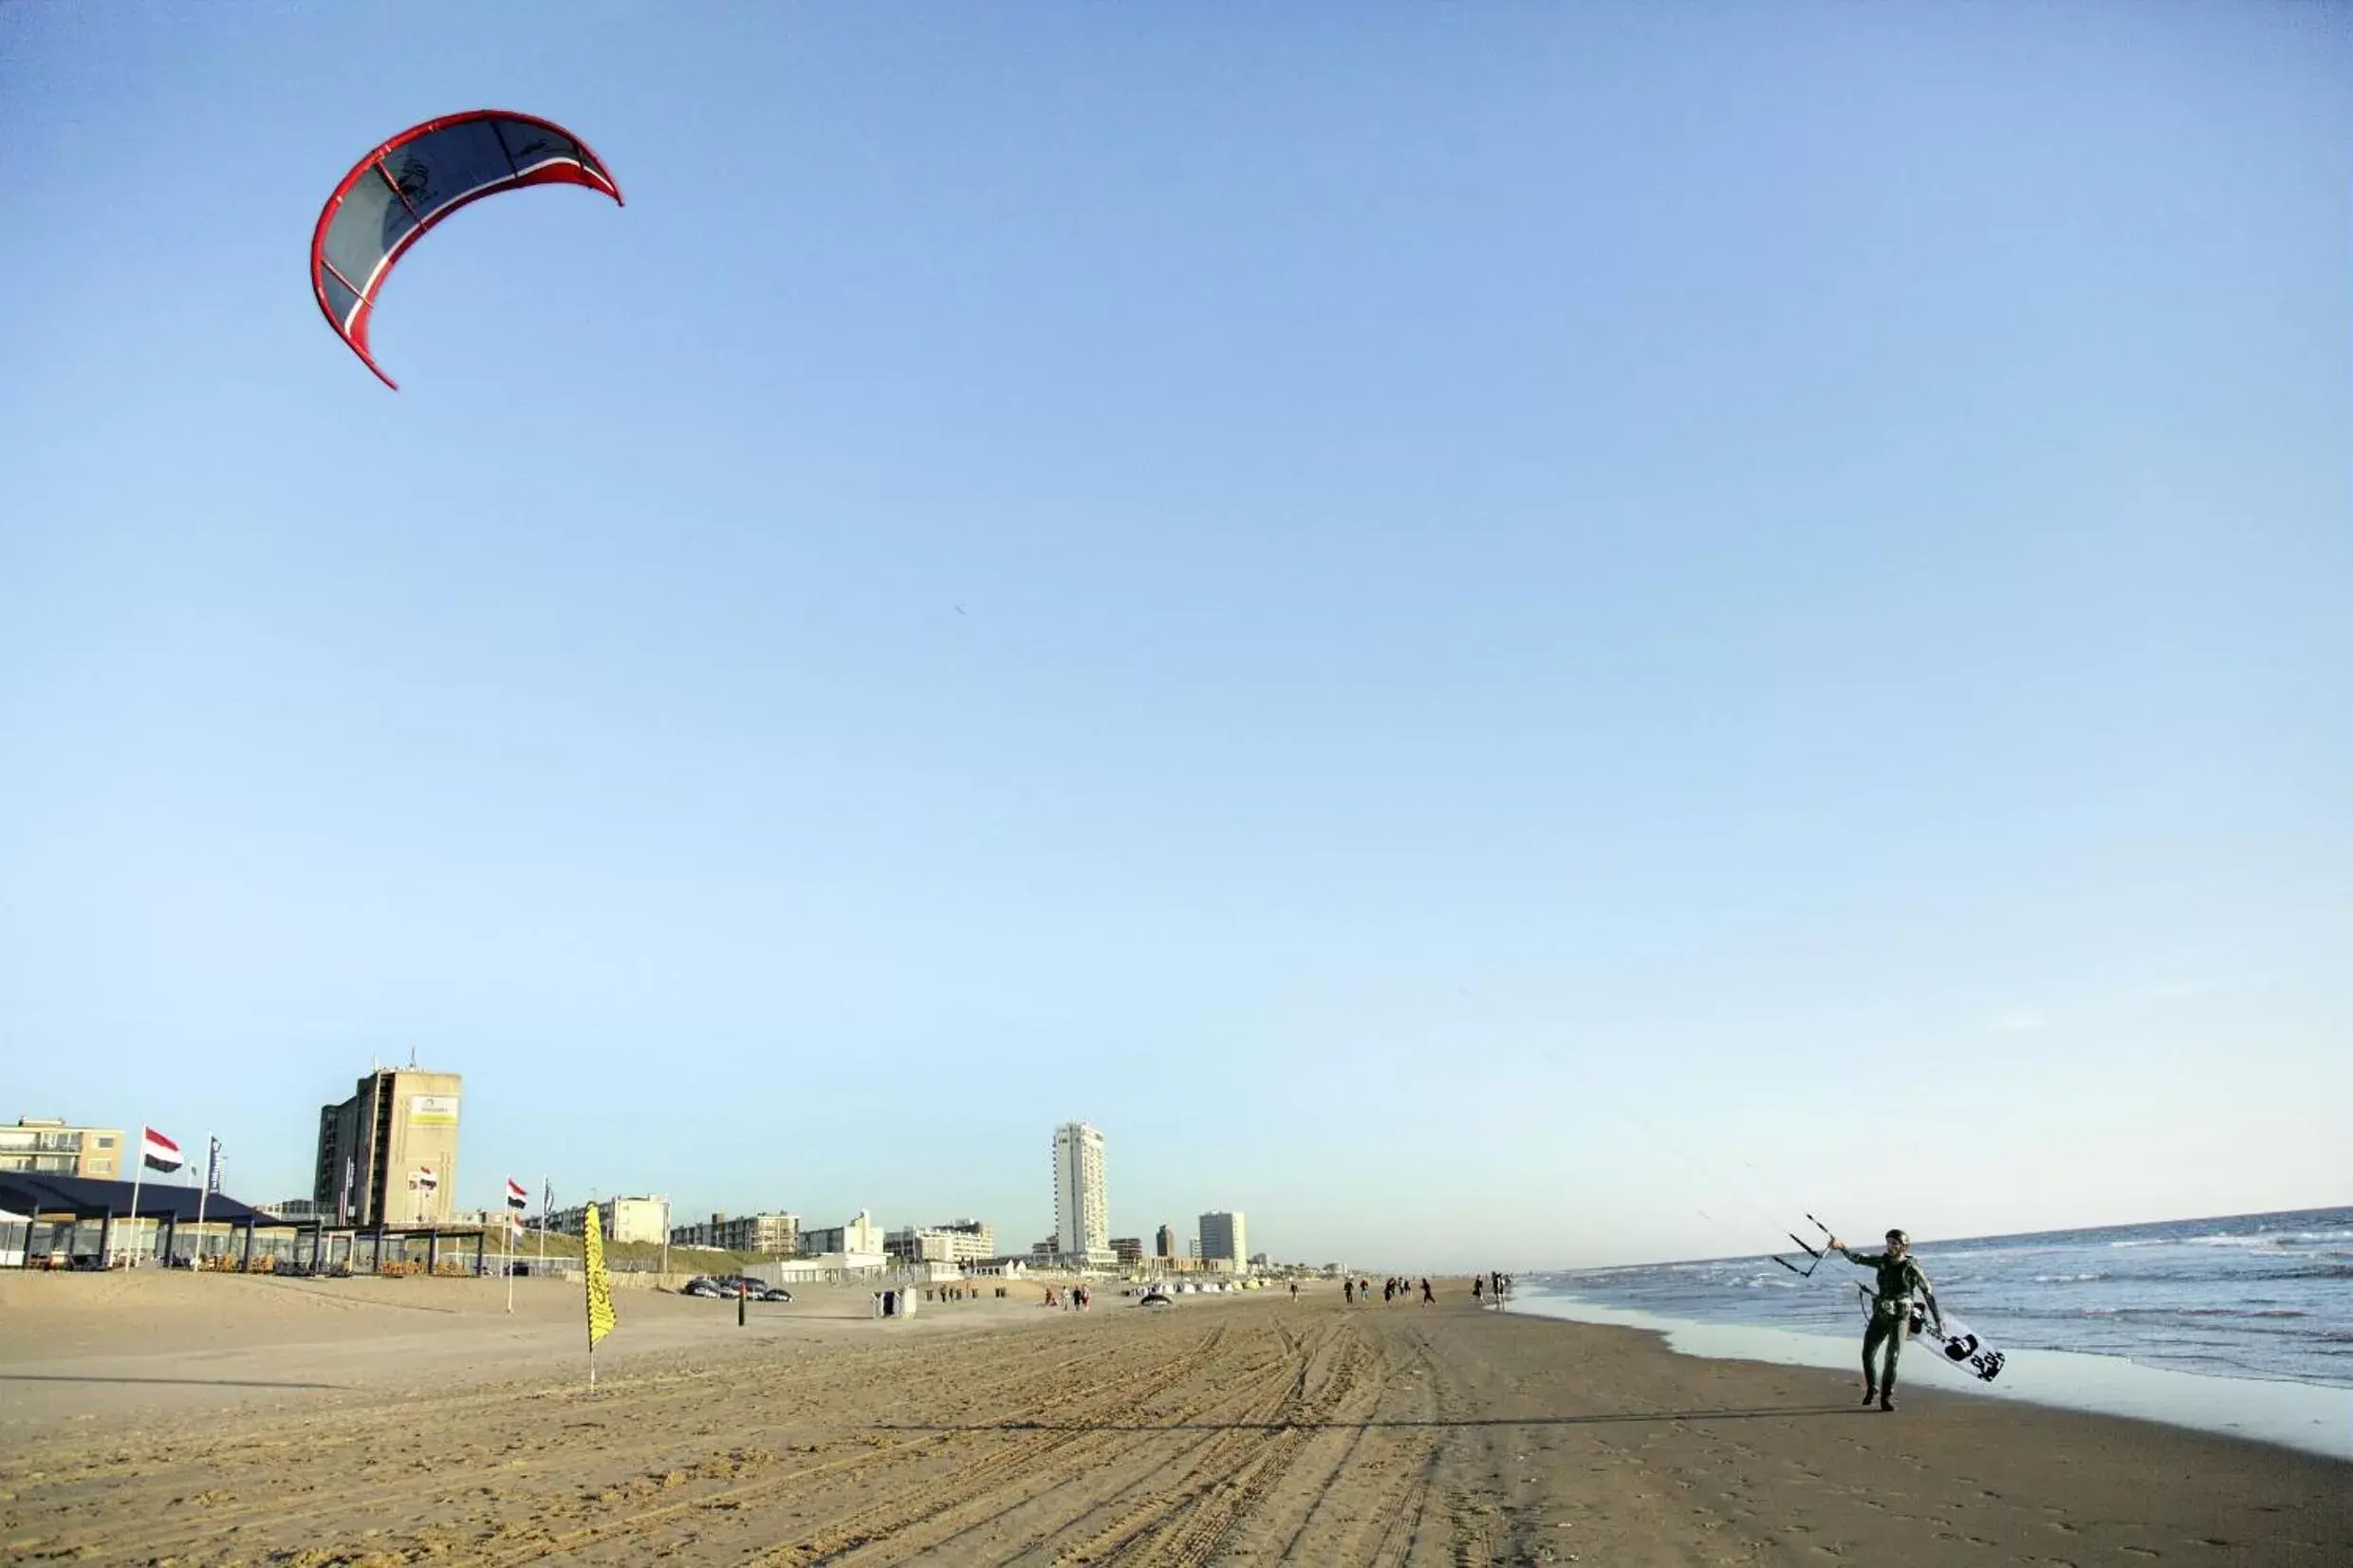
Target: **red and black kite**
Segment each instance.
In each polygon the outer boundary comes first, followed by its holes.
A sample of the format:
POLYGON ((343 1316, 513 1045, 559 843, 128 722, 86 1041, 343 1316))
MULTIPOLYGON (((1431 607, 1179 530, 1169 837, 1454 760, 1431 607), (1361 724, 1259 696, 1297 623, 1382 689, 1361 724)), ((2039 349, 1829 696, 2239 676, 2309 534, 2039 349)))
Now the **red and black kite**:
POLYGON ((310 273, 318 304, 335 331, 388 387, 398 387, 374 360, 369 348, 370 319, 384 280, 408 247, 456 210, 483 196, 535 184, 570 183, 602 193, 621 204, 621 192, 600 159, 581 139, 549 120, 504 110, 480 110, 428 120, 396 136, 362 157, 343 179, 320 214, 310 247, 310 273))

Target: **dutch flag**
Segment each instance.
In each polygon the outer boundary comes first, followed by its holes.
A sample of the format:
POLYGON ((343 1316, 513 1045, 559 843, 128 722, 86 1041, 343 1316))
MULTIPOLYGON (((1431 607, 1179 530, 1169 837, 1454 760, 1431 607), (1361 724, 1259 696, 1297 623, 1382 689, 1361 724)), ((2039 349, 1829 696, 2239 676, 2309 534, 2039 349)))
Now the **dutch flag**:
POLYGON ((179 1170, 184 1162, 177 1143, 150 1128, 142 1127, 141 1158, 146 1169, 168 1172, 179 1170))

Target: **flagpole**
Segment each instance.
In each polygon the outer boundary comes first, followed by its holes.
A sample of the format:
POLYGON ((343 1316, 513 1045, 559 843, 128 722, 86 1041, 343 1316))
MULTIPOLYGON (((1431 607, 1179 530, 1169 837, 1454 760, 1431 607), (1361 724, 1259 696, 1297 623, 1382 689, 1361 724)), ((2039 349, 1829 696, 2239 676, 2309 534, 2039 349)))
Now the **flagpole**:
MULTIPOLYGON (((132 1243, 130 1264, 135 1267, 137 1259, 136 1242, 139 1202, 144 1170, 147 1128, 142 1123, 142 1133, 138 1155, 135 1163, 134 1192, 132 1197, 130 1221, 132 1243)), ((112 1259, 107 1263, 111 1266, 112 1259)))
POLYGON ((203 1227, 216 1157, 213 1136, 208 1130, 207 1135, 207 1164, 199 1189, 199 1199, 191 1268, 193 1272, 200 1271, 204 1233, 203 1227))

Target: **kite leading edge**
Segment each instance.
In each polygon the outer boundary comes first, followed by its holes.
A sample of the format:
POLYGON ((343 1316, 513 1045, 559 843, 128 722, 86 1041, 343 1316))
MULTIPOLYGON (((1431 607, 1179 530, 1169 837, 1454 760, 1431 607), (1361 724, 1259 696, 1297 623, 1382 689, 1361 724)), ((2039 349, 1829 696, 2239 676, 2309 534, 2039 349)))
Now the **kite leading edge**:
POLYGON ((485 196, 530 185, 568 182, 623 200, 618 184, 586 143, 550 120, 505 110, 479 110, 431 120, 400 133, 361 158, 340 182, 320 214, 310 247, 310 273, 315 296, 330 325, 379 378, 398 390, 369 351, 371 315, 384 280, 408 247, 457 209, 485 196))

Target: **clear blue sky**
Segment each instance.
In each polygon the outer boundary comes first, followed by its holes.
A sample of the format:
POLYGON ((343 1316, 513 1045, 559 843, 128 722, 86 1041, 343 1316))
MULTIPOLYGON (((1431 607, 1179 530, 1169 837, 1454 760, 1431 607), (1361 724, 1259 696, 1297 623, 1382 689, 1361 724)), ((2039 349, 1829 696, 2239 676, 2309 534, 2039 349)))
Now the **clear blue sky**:
POLYGON ((1015 1245, 1048 1229, 1050 1127, 1077 1116, 1105 1129, 1116 1234, 1239 1207, 1275 1254, 1436 1269, 1760 1250, 1796 1208, 1928 1236, 2347 1201, 2353 1133, 2353 27, 2337 8, 2133 5, 961 7, 0 7, 0 1110, 222 1134, 241 1196, 306 1191, 316 1111, 380 1055, 466 1074, 462 1201, 550 1172, 561 1193, 663 1190, 682 1208, 991 1219, 1015 1245), (416 120, 489 103, 557 118, 600 150, 629 199, 528 191, 469 209, 401 263, 377 319, 384 390, 319 320, 303 267, 317 209, 355 157, 416 120))

